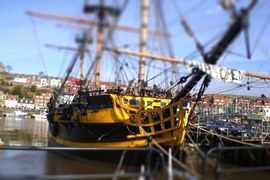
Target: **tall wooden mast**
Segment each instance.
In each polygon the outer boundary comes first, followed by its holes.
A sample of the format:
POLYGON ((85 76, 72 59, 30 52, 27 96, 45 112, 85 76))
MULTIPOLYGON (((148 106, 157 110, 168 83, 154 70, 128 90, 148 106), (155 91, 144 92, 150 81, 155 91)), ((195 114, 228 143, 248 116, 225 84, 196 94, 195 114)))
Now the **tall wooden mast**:
MULTIPOLYGON (((142 53, 146 52, 147 44, 146 45, 148 30, 148 12, 149 0, 141 0, 141 22, 140 39, 140 52, 142 53)), ((139 62, 139 76, 138 78, 139 82, 143 82, 145 77, 145 58, 141 56, 139 62)))
POLYGON ((84 80, 84 54, 81 54, 80 57, 80 80, 84 80))
POLYGON ((102 55, 104 32, 104 27, 107 14, 108 15, 114 16, 118 16, 120 14, 120 10, 116 8, 110 7, 105 6, 105 2, 104 0, 100 0, 100 4, 99 5, 95 5, 89 6, 91 5, 85 5, 84 11, 87 12, 89 12, 96 13, 96 14, 98 18, 97 38, 96 53, 95 63, 96 63, 94 71, 95 75, 95 85, 97 88, 100 84, 100 75, 101 63, 102 55))
POLYGON ((80 80, 84 80, 85 76, 84 78, 84 62, 85 52, 87 48, 86 49, 87 45, 88 41, 89 43, 89 36, 87 31, 85 29, 82 36, 82 37, 77 39, 76 37, 76 42, 80 43, 79 50, 78 48, 79 52, 80 66, 80 80))
MULTIPOLYGON (((95 85, 96 87, 100 85, 100 74, 101 60, 102 56, 103 40, 103 26, 104 16, 104 12, 103 10, 99 10, 98 15, 99 22, 98 23, 97 38, 96 53, 97 53, 96 57, 95 76, 95 85)), ((100 8, 102 9, 104 6, 104 0, 101 0, 100 3, 100 8)))

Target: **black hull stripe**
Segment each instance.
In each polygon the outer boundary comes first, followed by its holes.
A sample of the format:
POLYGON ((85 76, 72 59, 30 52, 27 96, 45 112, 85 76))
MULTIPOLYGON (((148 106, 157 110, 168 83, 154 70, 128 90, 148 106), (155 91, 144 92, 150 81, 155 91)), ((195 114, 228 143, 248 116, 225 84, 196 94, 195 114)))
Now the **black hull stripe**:
MULTIPOLYGON (((55 124, 50 123, 49 129, 50 133, 54 136, 58 136, 63 139, 71 141, 82 142, 121 142, 130 141, 130 139, 127 139, 127 136, 136 134, 139 132, 139 128, 135 126, 129 126, 123 123, 88 123, 72 123, 69 122, 65 123, 53 123, 55 124)), ((136 137, 138 138, 134 138, 134 140, 140 140, 148 138, 146 137, 136 137)), ((153 138, 157 138, 163 136, 161 135, 155 135, 157 136, 153 136, 153 138)))

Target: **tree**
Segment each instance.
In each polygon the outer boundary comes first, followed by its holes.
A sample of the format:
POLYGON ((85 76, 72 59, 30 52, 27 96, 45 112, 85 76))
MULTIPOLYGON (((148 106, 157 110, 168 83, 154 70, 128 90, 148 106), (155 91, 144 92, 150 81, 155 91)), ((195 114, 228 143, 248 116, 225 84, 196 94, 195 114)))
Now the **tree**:
POLYGON ((261 98, 264 99, 266 99, 267 98, 265 94, 261 94, 261 98))
POLYGON ((37 92, 37 87, 34 85, 33 84, 30 88, 30 92, 35 93, 37 92))
POLYGON ((7 65, 6 68, 7 71, 9 72, 13 69, 11 65, 7 65))
POLYGON ((13 90, 13 94, 17 95, 21 98, 25 97, 25 94, 24 89, 22 85, 16 85, 13 90))
POLYGON ((37 86, 33 85, 28 89, 32 94, 36 95, 40 95, 41 93, 41 91, 38 87, 37 89, 37 86))
POLYGON ((39 74, 39 76, 44 76, 46 74, 42 71, 40 71, 39 74))
POLYGON ((0 72, 5 72, 5 67, 0 61, 0 72))
POLYGON ((261 101, 262 105, 265 105, 265 101, 267 97, 266 96, 265 94, 261 94, 261 101))

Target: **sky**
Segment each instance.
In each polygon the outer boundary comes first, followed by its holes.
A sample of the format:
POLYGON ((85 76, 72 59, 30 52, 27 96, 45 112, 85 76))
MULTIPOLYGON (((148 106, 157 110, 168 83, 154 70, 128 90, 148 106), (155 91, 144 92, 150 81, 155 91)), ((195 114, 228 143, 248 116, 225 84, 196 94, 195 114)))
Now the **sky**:
MULTIPOLYGON (((12 67, 11 72, 18 73, 36 74, 43 72, 50 76, 64 76, 65 70, 75 52, 49 48, 44 45, 48 44, 75 47, 78 45, 74 42, 75 37, 80 35, 81 29, 85 26, 79 26, 75 24, 49 20, 27 16, 26 11, 33 11, 61 15, 65 16, 95 18, 94 16, 87 16, 82 13, 83 0, 1 0, 0 5, 0 62, 6 66, 8 65, 12 67)), ((180 18, 183 17, 188 21, 193 30, 196 37, 203 45, 208 44, 205 50, 209 50, 222 34, 228 26, 230 22, 230 17, 226 11, 221 7, 218 0, 171 0, 161 1, 167 26, 166 27, 171 34, 170 39, 173 49, 174 57, 201 60, 203 60, 196 50, 194 40, 186 34, 180 22, 180 18)), ((249 25, 250 43, 252 56, 251 60, 246 58, 246 50, 244 44, 244 35, 240 34, 236 41, 229 48, 230 52, 225 53, 220 59, 218 64, 222 66, 244 70, 264 74, 269 74, 270 70, 270 54, 268 50, 270 42, 270 13, 269 9, 270 5, 270 1, 266 0, 260 0, 250 15, 249 20, 249 25)), ((220 92, 256 95, 258 96, 263 93, 270 97, 270 86, 268 82, 253 80, 257 83, 253 83, 250 91, 245 87, 238 89, 237 85, 214 81, 209 87, 208 92, 220 92)), ((119 20, 119 24, 135 27, 139 27, 140 11, 139 13, 140 1, 130 0, 125 10, 119 20)), ((133 50, 138 50, 139 40, 138 34, 118 31, 114 33, 114 40, 117 47, 126 47, 133 50)), ((168 55, 167 49, 161 47, 162 43, 158 43, 159 38, 150 34, 148 40, 148 52, 159 54, 168 55)), ((104 80, 113 80, 112 77, 114 65, 111 54, 108 53, 103 55, 105 64, 102 70, 104 76, 104 80)), ((149 14, 149 29, 156 30, 156 21, 151 17, 156 17, 153 7, 153 1, 149 0, 151 5, 149 14)), ((121 57, 122 62, 130 67, 136 66, 137 60, 133 58, 121 57)), ((246 5, 250 1, 246 0, 234 0, 238 9, 246 5)), ((121 5, 124 0, 108 0, 106 4, 121 5)), ((153 61, 152 66, 157 66, 161 69, 164 65, 153 61)), ((86 59, 85 65, 90 67, 91 61, 86 59)), ((136 77, 135 73, 131 73, 129 78, 136 77)), ((90 0, 90 3, 98 3, 94 0, 90 0)), ((94 27, 91 34, 94 35, 95 29, 94 27)), ((94 46, 89 49, 94 52, 94 46)), ((73 73, 78 76, 78 70, 73 73)), ((183 68, 177 69, 182 73, 183 68)))

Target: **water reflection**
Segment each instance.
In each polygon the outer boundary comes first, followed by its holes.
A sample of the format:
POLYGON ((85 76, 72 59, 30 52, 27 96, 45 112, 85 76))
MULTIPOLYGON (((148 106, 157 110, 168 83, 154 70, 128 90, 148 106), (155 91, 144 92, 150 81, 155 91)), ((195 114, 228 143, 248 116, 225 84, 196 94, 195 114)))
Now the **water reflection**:
MULTIPOLYGON (((27 176, 53 175, 80 174, 114 173, 115 169, 117 168, 117 164, 113 164, 99 161, 95 161, 81 157, 75 156, 63 151, 47 151, 25 150, 0 150, 0 178, 7 178, 14 177, 19 178, 27 176)), ((7 118, 0 118, 0 137, 4 143, 4 146, 31 146, 48 147, 48 142, 47 138, 48 134, 48 122, 44 119, 33 119, 27 118, 23 119, 7 118)), ((130 169, 125 169, 126 173, 130 169)))
POLYGON ((48 124, 46 120, 41 120, 30 118, 23 119, 15 118, 3 118, 1 119, 0 120, 0 137, 6 146, 47 146, 48 124))

